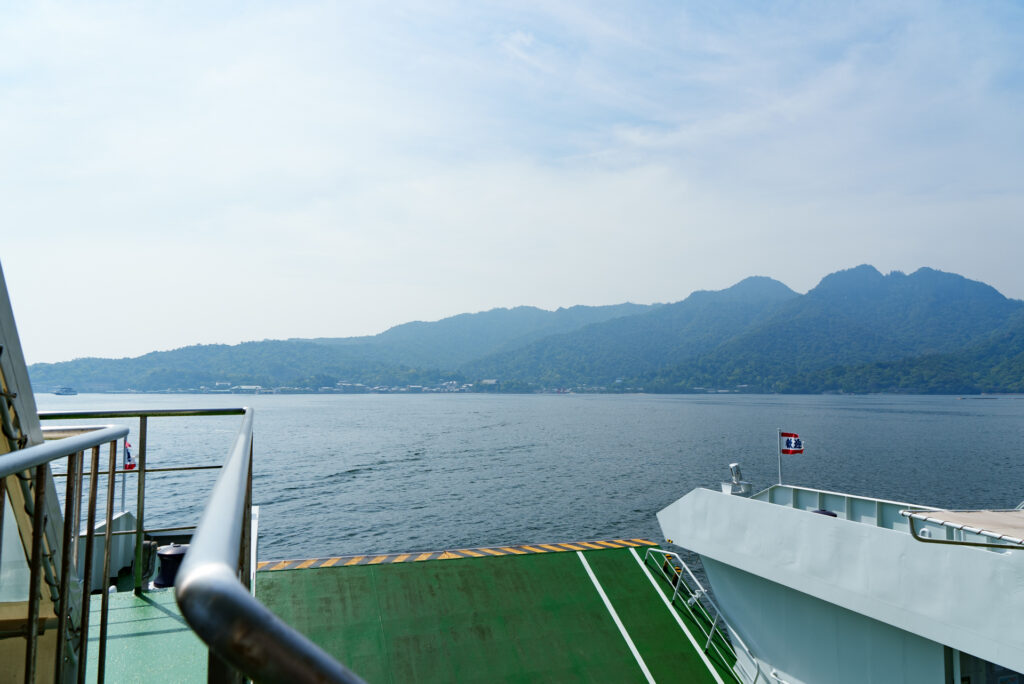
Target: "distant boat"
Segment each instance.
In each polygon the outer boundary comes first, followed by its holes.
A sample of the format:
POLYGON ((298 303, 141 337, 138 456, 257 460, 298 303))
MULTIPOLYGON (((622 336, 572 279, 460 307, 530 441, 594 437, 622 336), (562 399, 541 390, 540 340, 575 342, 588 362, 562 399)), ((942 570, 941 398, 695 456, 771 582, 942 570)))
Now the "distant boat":
POLYGON ((66 386, 62 386, 57 388, 54 392, 55 395, 66 396, 73 396, 78 394, 74 388, 66 386))

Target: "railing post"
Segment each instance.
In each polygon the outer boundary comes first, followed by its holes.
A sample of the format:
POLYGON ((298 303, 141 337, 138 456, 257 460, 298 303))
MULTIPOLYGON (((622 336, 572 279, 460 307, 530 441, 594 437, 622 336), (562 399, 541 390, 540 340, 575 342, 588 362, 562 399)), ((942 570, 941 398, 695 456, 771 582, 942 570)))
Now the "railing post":
POLYGON ((78 684, 85 684, 87 658, 89 615, 93 558, 94 536, 99 460, 99 445, 91 449, 90 476, 87 521, 87 533, 83 574, 82 602, 80 656, 78 671, 78 684))
POLYGON ((6 508, 5 504, 6 492, 6 477, 0 477, 0 561, 2 561, 2 550, 3 546, 2 542, 3 536, 3 524, 6 508))
MULTIPOLYGON (((127 473, 122 469, 121 478, 121 495, 120 510, 125 512, 126 508, 126 484, 127 486, 126 477, 127 473)), ((128 441, 126 436, 124 441, 125 449, 127 450, 128 441)))
POLYGON ((716 614, 713 622, 709 630, 708 635, 708 639, 706 643, 704 648, 704 652, 707 653, 713 639, 716 627, 720 617, 716 609, 716 614))
POLYGON ((103 583, 101 601, 101 611, 97 679, 98 684, 103 684, 105 675, 105 664, 109 598, 109 591, 107 591, 107 584, 110 574, 110 557, 111 551, 113 512, 117 447, 117 441, 111 441, 109 448, 109 460, 107 484, 106 513, 103 568, 102 577, 103 583))
POLYGON ((26 629, 25 674, 25 682, 30 684, 35 681, 35 667, 39 627, 38 623, 39 605, 41 598, 41 578, 42 554, 45 520, 44 506, 46 478, 48 467, 45 463, 36 467, 34 471, 35 482, 33 499, 32 542, 28 610, 26 629))
POLYGON ((138 463, 136 529, 135 552, 134 592, 138 597, 143 593, 143 575, 144 519, 144 502, 146 459, 147 425, 147 418, 144 414, 140 419, 138 463))
POLYGON ((73 517, 74 521, 73 534, 73 565, 77 572, 79 557, 79 545, 81 522, 81 499, 84 485, 85 451, 78 451, 76 457, 78 463, 76 477, 77 481, 73 517))
POLYGON ((245 503, 243 509, 243 518, 242 543, 240 565, 242 583, 247 590, 252 591, 251 580, 251 529, 252 507, 252 456, 253 452, 252 442, 250 442, 249 467, 247 477, 245 503))
POLYGON ((71 572, 73 552, 72 547, 74 535, 73 531, 79 522, 73 516, 77 508, 76 501, 79 495, 77 487, 80 482, 78 477, 79 465, 79 453, 68 454, 65 502, 65 516, 62 540, 62 552, 59 583, 59 595, 57 609, 58 621, 55 652, 55 665, 54 682, 64 682, 65 666, 65 650, 68 646, 67 634, 70 609, 69 605, 71 572))

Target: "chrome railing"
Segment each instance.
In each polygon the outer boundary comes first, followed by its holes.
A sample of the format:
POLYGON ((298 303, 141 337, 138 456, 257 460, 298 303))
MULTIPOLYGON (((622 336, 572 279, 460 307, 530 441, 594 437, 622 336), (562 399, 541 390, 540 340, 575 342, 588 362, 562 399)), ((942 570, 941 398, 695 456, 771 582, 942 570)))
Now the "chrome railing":
MULTIPOLYGON (((192 417, 244 415, 246 408, 208 408, 203 409, 123 410, 109 411, 99 410, 77 411, 49 411, 39 412, 39 418, 44 421, 61 420, 128 419, 138 418, 139 424, 136 456, 137 468, 127 471, 118 469, 117 474, 129 473, 137 476, 137 489, 135 517, 136 521, 134 553, 134 592, 139 596, 144 588, 143 566, 144 540, 146 533, 164 532, 178 530, 191 530, 191 527, 175 528, 146 529, 144 524, 146 476, 150 472, 173 472, 210 469, 219 469, 221 465, 188 466, 169 468, 148 468, 147 463, 147 437, 150 418, 192 417)), ((55 436, 54 430, 43 430, 47 436, 55 436)), ((124 530, 113 534, 125 534, 124 530)))
MULTIPOLYGON (((644 559, 645 565, 652 566, 649 561, 653 555, 660 556, 662 560, 653 564, 667 582, 674 587, 670 602, 673 606, 678 606, 687 613, 706 638, 703 649, 706 654, 712 648, 721 663, 725 665, 738 681, 743 681, 734 670, 732 663, 738 663, 737 654, 734 647, 724 636, 718 625, 729 626, 717 605, 699 580, 678 554, 654 547, 649 547, 645 553, 644 559), (681 575, 684 570, 688 576, 689 582, 681 575)), ((759 662, 734 629, 729 629, 731 638, 736 640, 755 668, 752 684, 760 680, 762 675, 759 662)))
MULTIPOLYGON (((141 593, 144 587, 142 554, 144 534, 188 528, 144 528, 146 473, 183 471, 218 468, 222 469, 177 575, 175 590, 178 606, 192 630, 208 645, 208 682, 239 681, 243 676, 262 682, 329 682, 356 683, 362 680, 272 613, 253 597, 251 589, 251 555, 253 409, 228 408, 179 410, 42 412, 41 420, 90 420, 104 418, 138 418, 137 469, 116 471, 112 455, 108 499, 113 495, 113 474, 137 474, 136 529, 111 532, 108 517, 107 534, 136 534, 134 592, 141 593), (150 418, 219 415, 243 415, 243 420, 223 465, 150 468, 147 464, 147 427, 150 418)), ((62 435, 71 435, 53 444, 62 444, 84 428, 62 429, 62 435)), ((76 479, 69 466, 68 481, 76 479)), ((58 431, 46 430, 48 436, 56 436, 58 431)), ((98 679, 102 681, 102 656, 98 679)))
POLYGON ((249 527, 251 519, 252 451, 252 410, 247 409, 240 429, 214 488, 178 574, 175 586, 177 603, 188 623, 210 648, 208 682, 224 682, 238 679, 232 665, 255 681, 293 684, 301 682, 331 682, 358 683, 362 680, 301 634, 282 621, 253 597, 249 586, 250 578, 249 527))
MULTIPOLYGON (((90 607, 90 591, 81 591, 79 605, 72 607, 72 556, 76 551, 83 479, 84 453, 90 450, 91 458, 85 556, 85 577, 91 577, 96 519, 97 484, 100 474, 99 464, 100 446, 109 444, 108 490, 107 494, 105 544, 103 557, 104 575, 109 573, 113 480, 116 463, 116 442, 129 434, 126 427, 106 426, 59 440, 12 451, 0 457, 0 519, 3 511, 2 494, 13 475, 21 481, 26 512, 32 516, 27 615, 23 635, 26 641, 24 668, 25 682, 36 680, 38 639, 47 626, 39 622, 43 581, 50 585, 50 594, 57 620, 56 646, 54 650, 54 681, 85 680, 85 675, 90 607), (64 505, 64 522, 60 550, 59 570, 53 575, 43 553, 53 554, 58 547, 54 540, 46 540, 44 515, 47 487, 50 480, 49 464, 66 457, 68 472, 64 505), (77 611, 77 625, 73 620, 77 611)), ((99 677, 101 682, 105 657, 108 610, 108 593, 103 591, 101 602, 99 653, 99 677)))

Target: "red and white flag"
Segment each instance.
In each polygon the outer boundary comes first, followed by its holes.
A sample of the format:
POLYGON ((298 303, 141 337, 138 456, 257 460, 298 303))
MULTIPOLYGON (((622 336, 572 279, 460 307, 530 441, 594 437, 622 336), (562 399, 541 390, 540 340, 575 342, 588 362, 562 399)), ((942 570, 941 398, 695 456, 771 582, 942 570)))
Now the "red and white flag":
POLYGON ((780 454, 802 454, 804 450, 802 441, 797 433, 784 432, 780 432, 780 454))
POLYGON ((123 451, 124 455, 124 470, 132 470, 136 468, 136 464, 131 454, 130 450, 131 446, 129 442, 125 438, 123 451))

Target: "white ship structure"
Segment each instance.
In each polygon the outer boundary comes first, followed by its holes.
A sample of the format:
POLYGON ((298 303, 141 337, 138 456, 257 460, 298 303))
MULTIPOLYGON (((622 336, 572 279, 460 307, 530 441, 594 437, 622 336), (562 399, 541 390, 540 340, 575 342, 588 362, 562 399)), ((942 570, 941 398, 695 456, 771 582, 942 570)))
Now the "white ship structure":
POLYGON ((665 538, 700 555, 717 604, 735 641, 739 637, 749 650, 737 649, 737 670, 747 682, 767 673, 770 681, 791 683, 879 683, 1024 684, 1024 566, 1024 511, 947 511, 912 504, 779 484, 752 495, 733 463, 733 479, 720 490, 696 489, 657 513, 665 538))

